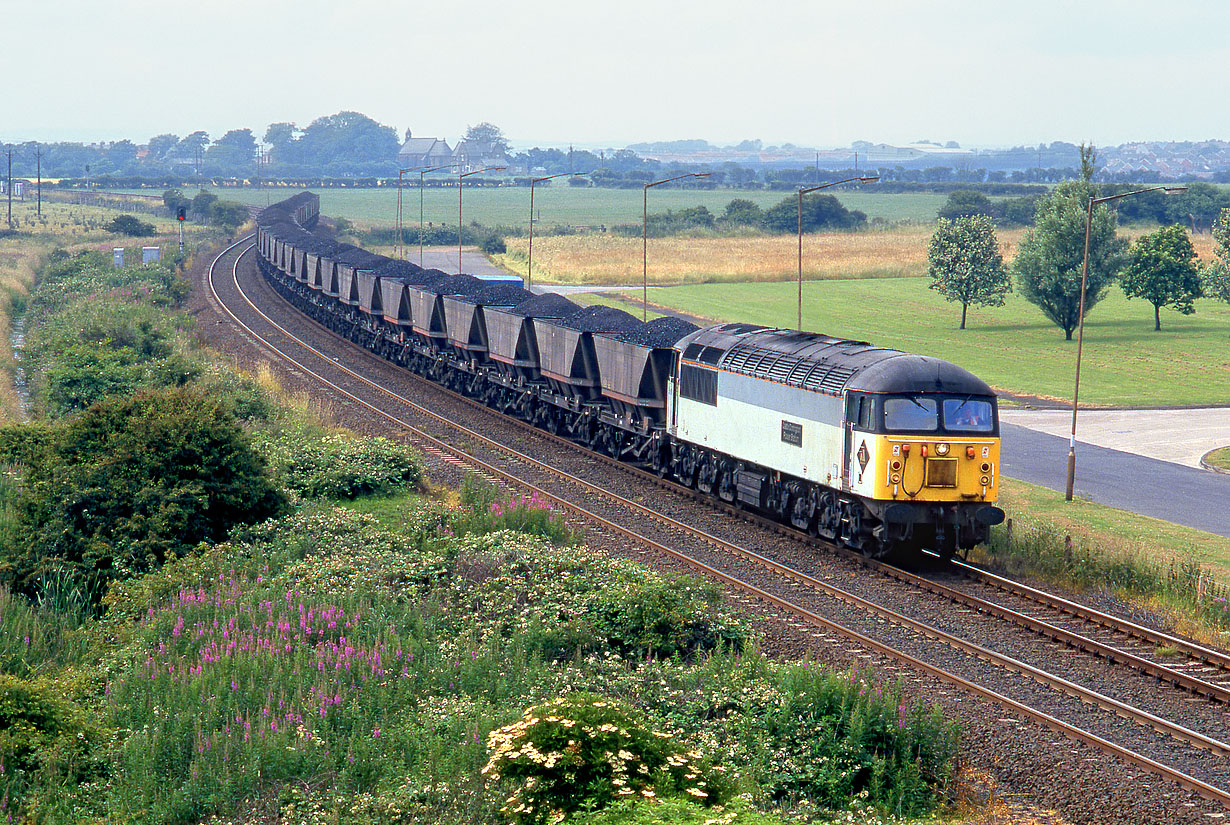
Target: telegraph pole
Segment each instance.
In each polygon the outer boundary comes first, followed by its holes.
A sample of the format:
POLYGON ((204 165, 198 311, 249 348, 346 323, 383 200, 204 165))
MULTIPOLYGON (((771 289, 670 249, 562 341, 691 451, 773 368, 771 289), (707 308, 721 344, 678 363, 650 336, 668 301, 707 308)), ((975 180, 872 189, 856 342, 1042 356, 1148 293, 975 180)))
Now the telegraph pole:
POLYGON ((36 152, 37 166, 37 213, 41 222, 41 144, 36 152))
POLYGON ((12 150, 9 146, 6 153, 7 155, 7 200, 8 212, 7 223, 10 230, 13 228, 12 212, 12 177, 11 168, 12 150))

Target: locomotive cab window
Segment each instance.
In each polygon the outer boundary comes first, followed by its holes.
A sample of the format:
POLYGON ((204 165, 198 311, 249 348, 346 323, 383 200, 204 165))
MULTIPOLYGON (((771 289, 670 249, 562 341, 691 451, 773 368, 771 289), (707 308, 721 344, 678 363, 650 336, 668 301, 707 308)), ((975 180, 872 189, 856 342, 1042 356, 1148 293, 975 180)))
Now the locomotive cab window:
POLYGON ((884 427, 891 432, 933 432, 939 430, 939 405, 936 398, 921 395, 887 397, 884 401, 884 427))
POLYGON ((949 431, 960 432, 992 433, 994 429, 995 421, 993 403, 987 399, 966 397, 968 398, 946 398, 943 402, 944 428, 949 431))

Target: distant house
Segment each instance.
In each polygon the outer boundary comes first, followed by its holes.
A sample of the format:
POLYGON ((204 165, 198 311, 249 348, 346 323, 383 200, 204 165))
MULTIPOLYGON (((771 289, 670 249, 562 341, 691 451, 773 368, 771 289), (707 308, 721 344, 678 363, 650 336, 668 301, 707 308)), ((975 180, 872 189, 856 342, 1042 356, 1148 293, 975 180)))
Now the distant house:
POLYGON ((440 166, 454 162, 454 152, 443 139, 431 138, 414 138, 407 129, 405 140, 398 153, 398 163, 401 168, 440 166))
POLYGON ((471 140, 461 139, 453 151, 453 162, 458 164, 457 169, 462 172, 469 172, 484 168, 503 166, 507 167, 509 163, 507 156, 501 151, 495 148, 489 143, 471 140))

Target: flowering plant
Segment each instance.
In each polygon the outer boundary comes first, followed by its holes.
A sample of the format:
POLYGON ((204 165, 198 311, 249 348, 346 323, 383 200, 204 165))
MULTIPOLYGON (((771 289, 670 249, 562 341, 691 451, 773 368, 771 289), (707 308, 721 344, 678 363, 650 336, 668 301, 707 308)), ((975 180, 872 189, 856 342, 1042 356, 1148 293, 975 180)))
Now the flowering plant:
POLYGON ((490 732, 487 742, 492 755, 482 771, 489 781, 516 780, 519 786, 500 809, 516 823, 558 822, 584 804, 602 807, 617 799, 685 795, 711 805, 718 793, 702 772, 697 753, 681 753, 669 735, 650 729, 623 705, 587 694, 578 694, 530 708, 520 721, 490 732))

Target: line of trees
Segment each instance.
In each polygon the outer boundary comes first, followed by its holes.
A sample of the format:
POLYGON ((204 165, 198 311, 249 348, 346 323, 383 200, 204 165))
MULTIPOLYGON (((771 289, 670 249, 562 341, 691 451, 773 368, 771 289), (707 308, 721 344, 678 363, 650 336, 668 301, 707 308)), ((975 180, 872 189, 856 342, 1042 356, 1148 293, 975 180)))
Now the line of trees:
MULTIPOLYGON (((1033 228, 1025 232, 1011 267, 1005 267, 990 215, 976 214, 941 217, 928 247, 929 274, 934 288, 949 300, 962 304, 961 329, 965 329, 967 309, 971 306, 1000 306, 1013 286, 1071 339, 1081 320, 1081 289, 1089 199, 1102 196, 1094 185, 1085 180, 1061 185, 1051 195, 1038 201, 1033 228)), ((1202 296, 1230 302, 1230 208, 1223 208, 1212 228, 1216 244, 1214 260, 1200 266, 1186 229, 1180 224, 1165 225, 1138 238, 1134 245, 1117 235, 1117 214, 1105 204, 1095 205, 1089 225, 1088 268, 1085 274, 1084 313, 1089 314, 1116 281, 1128 299, 1141 298, 1153 307, 1154 329, 1161 331, 1161 309, 1168 308, 1185 315, 1195 312, 1194 301, 1202 296)))

